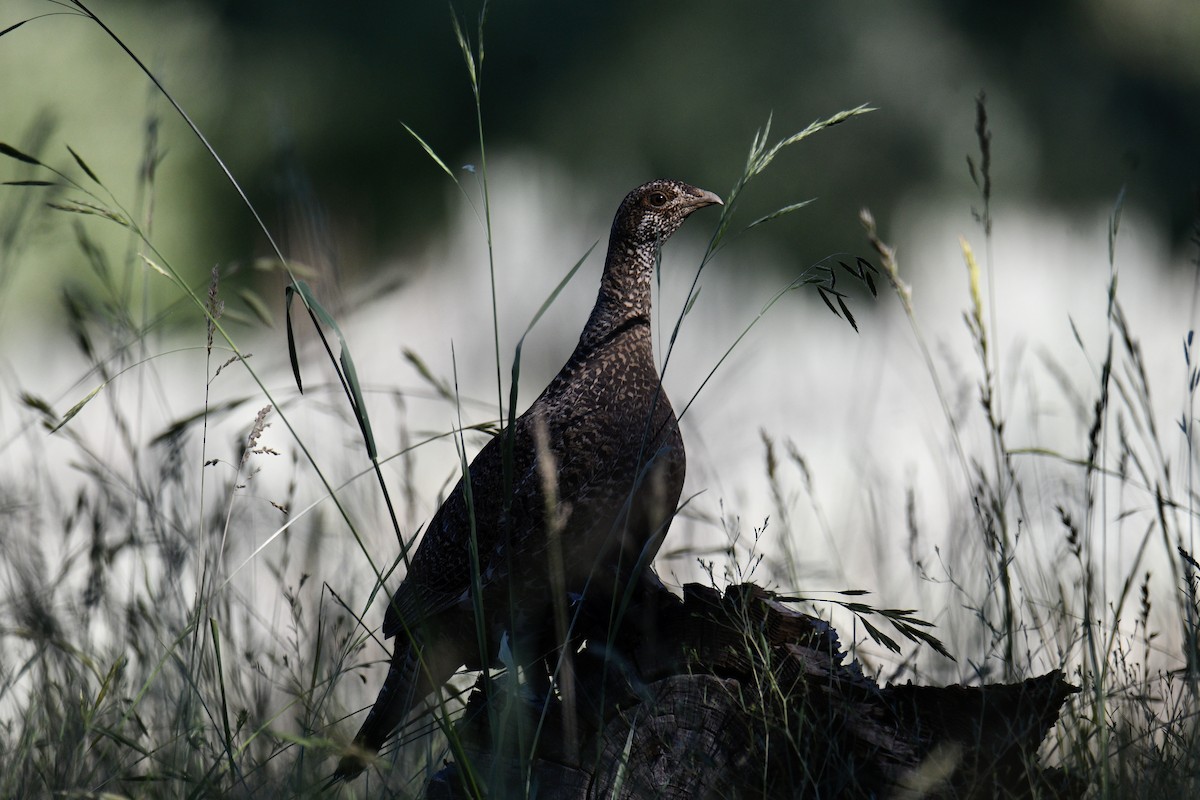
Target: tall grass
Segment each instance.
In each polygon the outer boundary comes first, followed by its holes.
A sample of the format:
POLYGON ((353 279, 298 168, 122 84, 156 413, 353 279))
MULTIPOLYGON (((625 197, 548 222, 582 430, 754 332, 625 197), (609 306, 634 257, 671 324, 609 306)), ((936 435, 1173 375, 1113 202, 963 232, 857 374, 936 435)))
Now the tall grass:
MULTIPOLYGON (((137 197, 129 207, 110 194, 82 154, 44 155, 45 128, 0 151, 16 172, 3 222, 1 259, 17 259, 39 203, 48 201, 57 224, 72 229, 98 293, 64 289, 62 308, 82 377, 65 395, 46 400, 32 378, 15 376, 6 391, 20 398, 22 428, 0 442, 19 457, 0 482, 3 600, 0 661, 0 795, 306 796, 317 792, 355 723, 341 698, 380 653, 371 603, 403 570, 418 531, 401 525, 380 466, 410 454, 421 442, 379 454, 364 388, 337 320, 274 244, 277 269, 312 323, 337 382, 300 393, 303 347, 290 342, 296 389, 281 390, 256 370, 233 318, 266 322, 265 304, 227 268, 194 285, 154 244, 152 211, 158 159, 157 125, 148 123, 137 197), (356 433, 362 448, 351 468, 324 462, 310 443, 319 435, 291 421, 305 405, 340 391, 345 399, 326 422, 356 433), (166 406, 161 385, 177 376, 169 361, 186 357, 204 395, 184 411, 166 406), (118 225, 128 236, 122 252, 108 253, 89 233, 97 224, 118 225), (330 530, 354 538, 352 556, 330 556, 330 530), (166 279, 175 298, 158 304, 147 283, 166 279), (398 551, 379 551, 374 527, 394 532, 398 551), (364 474, 377 478, 371 490, 355 479, 364 474), (315 511, 327 496, 334 513, 315 511)), ((1013 447, 1007 436, 1005 366, 998 337, 992 222, 991 131, 982 97, 975 117, 980 149, 969 170, 980 190, 983 262, 964 238, 966 333, 978 356, 972 368, 988 446, 973 453, 950 400, 951 386, 931 351, 896 252, 865 213, 867 237, 901 305, 941 404, 961 482, 945 489, 962 511, 955 523, 970 536, 935 569, 913 566, 914 579, 947 582, 963 611, 945 615, 940 628, 969 677, 1018 679, 1051 667, 1064 666, 1086 690, 1057 730, 1047 756, 1093 784, 1101 797, 1190 796, 1200 790, 1198 596, 1192 408, 1198 381, 1191 333, 1184 340, 1181 370, 1187 388, 1177 426, 1160 425, 1151 406, 1151 377, 1118 295, 1121 198, 1114 205, 1109 231, 1107 336, 1092 385, 1070 387, 1088 402, 1076 453, 1013 447), (1049 508, 1031 508, 1027 462, 1050 459, 1069 475, 1049 508), (1138 523, 1132 548, 1121 532, 1138 523), (1165 577, 1146 564, 1169 564, 1165 577)), ((414 796, 449 753, 464 766, 469 789, 501 785, 504 776, 473 774, 451 724, 461 709, 464 680, 440 697, 434 713, 410 726, 361 790, 414 796)), ((709 563, 714 582, 758 576, 803 592, 787 535, 790 506, 772 433, 767 431, 765 475, 779 511, 749 542, 731 527, 729 553, 709 563)), ((769 122, 756 136, 666 342, 664 372, 709 263, 733 237, 740 195, 783 149, 867 109, 858 107, 771 143, 769 122)), ((496 367, 496 418, 440 433, 456 439, 465 470, 470 430, 512 424, 520 375, 519 345, 505 386, 498 320, 503 284, 494 257, 486 162, 480 158, 478 193, 481 227, 488 244, 496 367)), ((793 291, 812 286, 830 310, 855 323, 837 274, 875 288, 868 260, 834 256, 781 287, 745 330, 793 291)), ((526 760, 524 778, 506 787, 516 794, 529 790, 528 757, 543 729, 521 729, 497 701, 491 728, 526 760)), ((472 81, 483 154, 482 15, 474 42, 454 23, 472 81)), ((808 492, 821 466, 786 448, 808 492)), ((714 358, 698 393, 737 350, 745 332, 714 358)), ((891 614, 903 634, 921 641, 919 619, 891 614)), ((800 201, 748 224, 743 231, 804 207, 800 201)), ((907 527, 914 542, 932 537, 910 512, 907 527)), ((842 602, 866 622, 872 607, 842 602)), ((416 139, 456 183, 435 148, 416 139)), ((462 410, 453 385, 438 390, 462 410)), ((881 630, 865 627, 875 642, 891 642, 881 630)), ((72 5, 99 25, 103 22, 77 1, 72 5)))
MULTIPOLYGON (((864 211, 863 224, 904 309, 942 406, 956 458, 969 488, 961 500, 979 537, 944 574, 985 638, 967 660, 981 676, 991 676, 996 663, 1008 680, 1054 666, 1066 667, 1084 687, 1083 699, 1069 707, 1069 720, 1059 728, 1051 757, 1091 784, 1100 797, 1192 796, 1200 785, 1197 742, 1196 599, 1193 539, 1195 486, 1192 480, 1191 404, 1197 381, 1189 329, 1182 343, 1187 402, 1176 427, 1184 436, 1184 447, 1174 447, 1158 422, 1151 399, 1151 382, 1138 340, 1128 324, 1118 291, 1120 223, 1126 193, 1119 191, 1107 225, 1107 333, 1101 354, 1090 353, 1076 331, 1075 344, 1095 367, 1094 386, 1063 386, 1064 394, 1091 398, 1090 407, 1077 402, 1079 429, 1086 433, 1076 453, 1009 445, 1003 406, 1002 360, 995 346, 995 263, 987 268, 988 292, 983 294, 982 267, 966 237, 960 241, 968 278, 967 332, 978 356, 976 388, 990 447, 987 460, 965 448, 944 381, 921 331, 910 288, 904 283, 895 250, 881 239, 872 216, 864 211), (1062 494, 1047 499, 1040 484, 1032 489, 1051 508, 1032 508, 1027 498, 1040 473, 1030 463, 1048 459, 1063 469, 1062 494), (1167 621, 1168 631, 1153 630, 1154 595, 1168 602, 1156 618, 1167 621), (982 569, 973 573, 967 568, 973 553, 983 553, 982 569), (1165 577, 1154 582, 1151 564, 1167 567, 1165 577), (1179 467, 1165 454, 1179 451, 1179 467), (1125 531, 1136 525, 1132 542, 1125 531)), ((969 172, 979 189, 983 209, 976 214, 992 262, 991 137, 983 95, 977 101, 978 162, 968 158, 969 172)))

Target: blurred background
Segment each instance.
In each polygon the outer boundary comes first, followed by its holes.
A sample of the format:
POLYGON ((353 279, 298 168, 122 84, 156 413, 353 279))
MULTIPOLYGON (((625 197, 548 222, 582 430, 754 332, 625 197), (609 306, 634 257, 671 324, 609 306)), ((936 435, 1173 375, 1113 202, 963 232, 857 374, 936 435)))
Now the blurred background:
MULTIPOLYGON (((989 437, 978 425, 978 361, 961 319, 970 302, 959 237, 966 235, 994 280, 995 334, 1012 446, 1054 448, 1081 459, 1108 323, 1109 221, 1123 196, 1116 264, 1132 328, 1145 338, 1147 371, 1162 384, 1162 430, 1176 417, 1188 377, 1178 345, 1194 322, 1195 226, 1200 156, 1200 6, 1188 0, 966 4, 948 1, 646 4, 619 0, 607 3, 506 2, 489 5, 482 43, 481 102, 494 230, 501 359, 506 382, 514 344, 551 288, 597 239, 601 245, 526 345, 521 398, 527 403, 567 356, 593 297, 610 216, 626 191, 652 177, 674 176, 725 195, 741 173, 752 139, 770 118, 772 142, 840 110, 867 104, 877 109, 788 149, 742 196, 735 229, 788 203, 818 198, 802 210, 738 236, 706 270, 665 382, 680 409, 729 347, 778 289, 832 253, 878 260, 863 235, 858 209, 868 206, 893 245, 967 443, 989 437), (985 91, 991 140, 993 243, 983 238, 981 197, 966 160, 980 164, 976 98, 985 91)), ((478 4, 362 2, 349 6, 311 0, 96 1, 90 5, 191 115, 348 335, 387 456, 420 433, 451 428, 457 414, 403 354, 411 349, 437 381, 459 381, 468 423, 496 419, 496 369, 475 103, 450 14, 478 48, 478 4), (459 177, 461 192, 403 127, 414 129, 459 177)), ((722 365, 685 417, 692 505, 660 568, 694 579, 696 554, 722 554, 735 538, 783 537, 794 583, 871 586, 893 604, 919 590, 889 569, 890 555, 906 552, 924 569, 964 528, 959 464, 947 456, 949 428, 898 303, 886 289, 878 301, 843 279, 860 333, 830 314, 811 291, 784 298, 722 365), (773 486, 763 436, 804 456, 773 486)), ((218 266, 231 327, 275 390, 288 394, 299 428, 344 462, 339 481, 366 465, 337 391, 295 396, 282 326, 284 282, 277 271, 250 268, 271 252, 254 219, 211 158, 128 56, 96 25, 50 0, 4 0, 0 36, 0 139, 85 182, 69 144, 117 200, 146 220, 157 248, 200 294, 218 266), (152 194, 144 190, 146 152, 156 166, 152 194)), ((44 397, 60 415, 99 382, 74 341, 67 298, 117 307, 80 242, 80 226, 117 269, 135 273, 151 310, 177 308, 156 327, 156 353, 202 340, 204 319, 134 258, 123 229, 46 208, 42 188, 0 186, 7 246, 0 256, 0 433, 10 455, 58 447, 32 435, 21 391, 44 397)), ((183 352, 157 359, 158 399, 139 419, 147 439, 202 409, 203 355, 183 352)), ((663 334, 679 314, 716 215, 697 215, 666 250, 658 309, 663 334)), ((456 471, 452 441, 420 463, 390 462, 389 479, 415 485, 402 510, 410 532, 428 517, 456 471)), ((1024 525, 1056 527, 1054 491, 1079 479, 1077 467, 1028 458, 1021 467, 1049 498, 1024 525)), ((318 387, 333 377, 304 331, 301 359, 318 387)), ((246 556, 275 529, 269 509, 238 545, 246 556)), ((27 164, 0 158, 0 180, 46 178, 27 164)), ((248 379, 226 373, 220 397, 252 395, 248 379)), ((103 440, 103 411, 89 407, 76 419, 103 440)), ((265 474, 263 496, 281 496, 294 476, 265 474)), ((254 415, 246 404, 224 434, 232 442, 254 415)), ((282 453, 295 454, 281 424, 265 436, 282 453)), ((370 546, 389 553, 395 538, 381 525, 370 546)), ((46 477, 66 481, 63 460, 46 477)))
MULTIPOLYGON (((820 203, 763 231, 759 242, 786 258, 811 259, 858 243, 856 211, 865 204, 886 220, 905 202, 928 196, 968 204, 974 197, 964 158, 975 150, 973 99, 986 90, 996 135, 995 190, 1007 203, 1042 203, 1068 213, 1109 204, 1124 184, 1131 204, 1146 211, 1174 248, 1183 247, 1195 212, 1196 143, 1200 138, 1200 9, 1187 0, 1026 2, 1000 9, 950 2, 762 3, 751 11, 715 1, 675 7, 618 1, 604 4, 498 3, 491 5, 484 39, 483 122, 491 155, 530 154, 606 205, 650 175, 675 175, 722 192, 737 175, 752 136, 771 114, 780 134, 841 109, 869 102, 880 112, 837 135, 819 137, 767 175, 745 200, 747 215, 815 196, 820 203)), ((473 100, 446 4, 363 1, 351 11, 318 1, 98 2, 95 8, 195 119, 275 230, 290 246, 333 249, 337 268, 370 274, 444 236, 450 209, 446 178, 403 130, 405 122, 454 167, 480 161, 473 100)), ((3 37, 0 58, 4 140, 16 144, 42 113, 55 123, 48 151, 58 157, 71 142, 118 193, 135 175, 147 113, 161 117, 164 158, 158 222, 160 236, 186 247, 198 267, 264 253, 264 243, 227 183, 126 56, 98 28, 44 0, 8 0, 0 11, 0 29, 38 14, 51 14, 3 37)), ((479 5, 453 6, 473 39, 479 5)))

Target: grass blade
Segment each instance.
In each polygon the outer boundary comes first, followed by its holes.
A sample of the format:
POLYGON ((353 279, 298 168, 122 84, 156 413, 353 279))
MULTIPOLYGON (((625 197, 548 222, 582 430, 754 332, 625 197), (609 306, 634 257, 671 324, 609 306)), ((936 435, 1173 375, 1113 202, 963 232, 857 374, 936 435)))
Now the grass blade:
POLYGON ((458 180, 453 172, 427 142, 413 130, 410 126, 405 123, 401 122, 401 124, 432 160, 457 184, 458 180))
POLYGON ((103 185, 96 175, 77 153, 68 144, 67 149, 78 165, 92 181, 101 186, 103 185))
POLYGON ((303 394, 303 387, 295 344, 291 313, 292 300, 296 292, 295 286, 289 284, 285 289, 285 320, 289 358, 294 377, 300 394, 303 394))
POLYGON ((599 244, 598 239, 577 261, 551 292, 536 312, 516 345, 512 367, 507 420, 506 425, 507 437, 503 451, 503 468, 506 478, 511 477, 512 463, 512 438, 515 434, 515 412, 519 382, 521 357, 524 341, 536 324, 557 298, 561 292, 576 274, 582 265, 599 244))
POLYGON ((764 223, 771 221, 800 209, 814 202, 816 198, 812 198, 782 207, 771 213, 761 217, 748 225, 746 229, 748 230, 764 223))
POLYGON ((20 22, 16 23, 1 31, 0 32, 0 36, 7 34, 15 30, 28 22, 30 20, 23 20, 20 22))
MULTIPOLYGON (((319 302, 306 281, 296 280, 294 291, 299 293, 307 306, 321 322, 333 331, 337 337, 340 347, 339 359, 352 401, 352 408, 364 437, 369 456, 373 461, 377 459, 378 453, 362 392, 348 344, 342 331, 330 313, 319 302)), ((293 359, 293 369, 298 379, 298 370, 296 366, 294 345, 289 322, 289 351, 293 359)))
POLYGON ((274 320, 269 308, 262 298, 258 294, 249 288, 238 290, 238 295, 260 321, 268 327, 274 328, 274 320))
POLYGON ((210 618, 210 627, 216 663, 216 671, 221 697, 221 713, 225 742, 225 748, 231 779, 237 775, 236 766, 233 761, 232 738, 229 721, 228 704, 221 653, 218 624, 216 618, 210 618))
POLYGON ((37 166, 45 166, 35 158, 5 143, 0 142, 0 155, 5 155, 21 162, 37 166))
POLYGON ((53 426, 50 430, 51 434, 55 433, 68 423, 71 419, 79 413, 85 405, 93 399, 107 384, 106 382, 99 385, 87 395, 68 410, 57 425, 53 426))

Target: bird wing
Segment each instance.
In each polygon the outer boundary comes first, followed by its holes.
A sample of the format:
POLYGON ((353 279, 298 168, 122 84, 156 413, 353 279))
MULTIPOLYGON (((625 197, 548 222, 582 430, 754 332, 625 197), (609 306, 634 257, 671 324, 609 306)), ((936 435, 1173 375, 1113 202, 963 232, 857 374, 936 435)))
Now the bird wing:
MULTIPOLYGON (((501 555, 504 510, 503 473, 503 450, 506 433, 502 432, 489 441, 468 467, 473 495, 469 506, 464 491, 464 481, 460 479, 432 519, 413 557, 408 574, 395 593, 385 615, 383 631, 388 638, 404 630, 410 630, 443 611, 468 602, 473 570, 471 556, 472 524, 478 551, 481 583, 487 584, 496 579, 501 555)), ((529 477, 535 470, 531 462, 532 445, 524 416, 516 421, 513 445, 514 503, 521 503, 507 512, 511 519, 526 520, 532 516, 524 508, 534 499, 530 497, 529 477)))
MULTIPOLYGON (((493 437, 470 463, 471 503, 466 500, 461 479, 434 515, 412 559, 409 571, 386 610, 383 632, 389 638, 404 630, 422 639, 421 630, 413 630, 456 605, 469 612, 473 569, 471 557, 472 526, 479 557, 480 584, 485 587, 507 579, 510 561, 521 562, 546 545, 546 515, 543 480, 539 472, 533 428, 537 419, 545 420, 548 450, 556 457, 554 473, 560 507, 571 510, 562 533, 564 543, 589 541, 598 527, 611 528, 628 498, 645 435, 657 440, 660 431, 648 429, 645 420, 657 403, 657 415, 674 419, 665 397, 653 402, 658 375, 651 363, 628 393, 590 387, 616 385, 598 373, 570 385, 587 387, 592 395, 584 398, 563 393, 562 386, 574 377, 571 363, 513 425, 513 482, 509 509, 505 507, 503 465, 506 432, 493 437), (611 424, 617 407, 633 423, 619 426, 611 424), (513 553, 503 551, 506 541, 513 544, 513 553)), ((672 511, 680 486, 668 500, 672 511)), ((654 458, 653 445, 640 457, 654 458)), ((676 480, 682 484, 682 467, 676 480)))

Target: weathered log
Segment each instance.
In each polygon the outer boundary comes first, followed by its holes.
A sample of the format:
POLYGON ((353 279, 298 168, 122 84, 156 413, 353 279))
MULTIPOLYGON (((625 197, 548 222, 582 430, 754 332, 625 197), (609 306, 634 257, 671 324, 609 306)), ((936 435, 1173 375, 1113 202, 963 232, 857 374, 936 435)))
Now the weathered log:
MULTIPOLYGON (((631 610, 620 638, 609 647, 592 641, 572 660, 574 708, 565 710, 560 699, 519 701, 480 680, 456 729, 462 753, 470 762, 473 784, 487 786, 492 796, 525 795, 565 800, 592 798, 806 797, 1071 797, 1083 791, 1037 763, 1037 750, 1073 688, 1058 671, 1014 684, 971 687, 879 686, 845 655, 833 627, 787 606, 753 584, 729 587, 724 593, 690 583, 682 600, 664 590, 647 592, 631 610)), ((430 784, 427 796, 441 800, 466 796, 461 765, 449 764, 430 784)))

